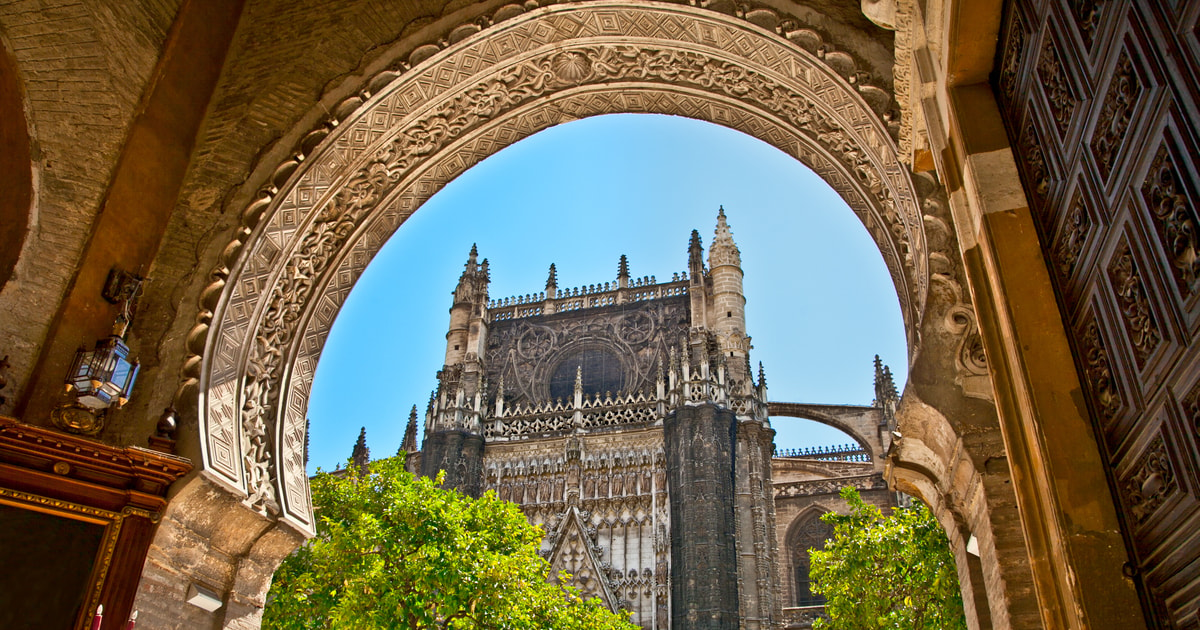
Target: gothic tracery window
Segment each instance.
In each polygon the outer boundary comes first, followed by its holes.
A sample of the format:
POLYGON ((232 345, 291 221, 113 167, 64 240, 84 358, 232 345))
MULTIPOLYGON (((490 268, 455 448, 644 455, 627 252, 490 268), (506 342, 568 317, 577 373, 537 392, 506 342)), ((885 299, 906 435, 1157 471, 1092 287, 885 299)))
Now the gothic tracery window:
POLYGON ((820 516, 815 514, 808 517, 794 529, 789 537, 790 541, 789 547, 792 559, 794 586, 794 606, 817 606, 825 604, 825 598, 813 592, 810 574, 810 550, 819 550, 824 548, 826 540, 834 535, 832 526, 820 520, 820 516))

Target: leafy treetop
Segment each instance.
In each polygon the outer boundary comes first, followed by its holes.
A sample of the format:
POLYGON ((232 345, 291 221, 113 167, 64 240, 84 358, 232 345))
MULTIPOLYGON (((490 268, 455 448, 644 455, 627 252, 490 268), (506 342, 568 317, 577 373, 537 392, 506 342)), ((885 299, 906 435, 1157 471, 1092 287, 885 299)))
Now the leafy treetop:
POLYGON ((637 630, 625 615, 611 613, 599 599, 583 600, 574 589, 547 581, 549 565, 538 553, 542 530, 529 524, 516 505, 499 500, 490 492, 478 499, 438 487, 440 481, 414 477, 404 470, 402 457, 372 463, 368 472, 349 466, 343 477, 320 472, 311 483, 315 511, 319 518, 316 536, 280 565, 268 596, 262 627, 269 630, 350 630, 387 629, 522 630, 548 628, 571 630, 637 630))
POLYGON ((878 507, 864 503, 855 488, 843 488, 841 495, 851 507, 850 514, 827 513, 820 518, 834 526, 834 536, 823 549, 811 551, 811 573, 814 591, 825 596, 828 619, 818 620, 813 626, 817 630, 966 630, 966 625, 955 563, 944 531, 925 505, 915 500, 911 507, 894 509, 886 518, 878 507))

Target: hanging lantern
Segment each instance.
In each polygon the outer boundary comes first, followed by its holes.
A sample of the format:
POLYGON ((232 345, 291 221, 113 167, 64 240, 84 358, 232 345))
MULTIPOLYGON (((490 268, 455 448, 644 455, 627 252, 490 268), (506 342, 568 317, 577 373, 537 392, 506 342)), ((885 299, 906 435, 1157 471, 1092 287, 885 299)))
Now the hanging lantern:
POLYGON ((129 360, 129 349, 120 336, 115 334, 97 342, 95 348, 89 351, 82 347, 77 352, 66 382, 67 391, 75 396, 78 403, 90 409, 99 410, 115 407, 119 408, 127 402, 139 369, 139 362, 129 360))
POLYGON ((122 305, 110 335, 96 342, 95 347, 89 351, 84 345, 78 349, 65 380, 68 400, 52 411, 52 418, 56 425, 70 432, 95 435, 102 430, 107 410, 124 406, 128 401, 139 370, 139 363, 129 358, 130 350, 124 338, 132 318, 131 302, 136 299, 142 279, 132 274, 114 274, 110 275, 110 284, 117 284, 116 292, 111 299, 109 289, 106 285, 105 298, 122 305), (120 282, 115 283, 111 280, 115 275, 120 282))

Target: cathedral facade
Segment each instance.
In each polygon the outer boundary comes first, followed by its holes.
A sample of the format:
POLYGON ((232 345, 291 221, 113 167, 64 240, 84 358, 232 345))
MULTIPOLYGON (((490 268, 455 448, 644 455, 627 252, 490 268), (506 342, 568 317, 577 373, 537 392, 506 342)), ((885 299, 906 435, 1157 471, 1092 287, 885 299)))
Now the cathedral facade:
POLYGON ((889 376, 877 365, 878 405, 860 408, 827 406, 822 413, 794 404, 789 415, 843 418, 845 427, 857 420, 862 443, 844 452, 791 452, 776 460, 765 375, 751 370, 740 255, 722 208, 706 260, 700 236, 694 230, 688 248, 688 269, 661 283, 654 277, 631 278, 627 260, 622 255, 615 282, 560 290, 553 264, 544 291, 499 301, 488 299, 489 267, 473 248, 453 295, 445 361, 427 411, 423 444, 410 465, 428 477, 444 472, 446 485, 476 496, 487 490, 520 505, 529 519, 548 533, 541 546, 554 574, 567 574, 585 596, 599 597, 612 609, 625 609, 642 628, 773 628, 789 621, 802 628, 821 610, 808 585, 807 552, 828 536, 819 519, 844 483, 888 497, 880 468, 871 461, 890 441, 895 395, 889 376), (776 524, 776 493, 789 509, 787 523, 776 524), (785 482, 776 488, 772 467, 782 468, 785 482), (780 538, 786 546, 782 565, 779 550, 780 538))

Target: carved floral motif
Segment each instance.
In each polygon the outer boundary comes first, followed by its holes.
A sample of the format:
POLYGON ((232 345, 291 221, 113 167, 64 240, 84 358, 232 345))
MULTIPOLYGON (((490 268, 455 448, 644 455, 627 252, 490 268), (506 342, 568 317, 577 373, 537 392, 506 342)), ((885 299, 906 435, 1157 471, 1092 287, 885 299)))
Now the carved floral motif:
POLYGON ((1071 86, 1064 67, 1054 46, 1054 39, 1048 32, 1044 38, 1043 45, 1037 64, 1037 70, 1043 90, 1050 108, 1050 112, 1060 135, 1064 137, 1075 110, 1078 100, 1071 86))
POLYGON ((1142 195, 1154 221, 1155 228, 1163 248, 1172 262, 1171 270, 1180 293, 1189 298, 1196 292, 1197 280, 1200 275, 1200 243, 1198 239, 1198 219, 1191 189, 1184 183, 1178 170, 1176 153, 1165 139, 1160 146, 1141 188, 1142 195))
POLYGON ((1193 431, 1196 437, 1200 438, 1200 381, 1198 381, 1183 398, 1182 406, 1188 420, 1190 420, 1193 431))
POLYGON ((1105 0, 1069 0, 1069 6, 1086 48, 1091 48, 1099 22, 1101 8, 1105 0))
POLYGON ((1082 192, 1077 189, 1067 212, 1057 240, 1054 244, 1051 256, 1062 287, 1066 286, 1070 279, 1076 267, 1092 226, 1091 220, 1083 201, 1082 192))
POLYGON ((1109 264, 1108 273, 1125 328, 1130 340, 1138 366, 1142 367, 1160 343, 1162 336, 1148 300, 1142 279, 1128 244, 1124 244, 1109 264))
POLYGON ((1129 52, 1123 49, 1117 62, 1108 90, 1105 96, 1097 126, 1091 144, 1091 149, 1101 175, 1107 180, 1115 162, 1123 139, 1128 131, 1138 99, 1143 91, 1142 83, 1134 67, 1129 52))
POLYGON ((1001 93, 1008 102, 1012 101, 1016 87, 1020 65, 1023 60, 1023 54, 1026 41, 1026 34, 1024 21, 1019 11, 1014 8, 1011 12, 1011 17, 999 75, 999 82, 1001 93))
POLYGON ((1081 338, 1083 348, 1088 389, 1091 394, 1102 420, 1107 423, 1114 419, 1123 402, 1112 371, 1108 352, 1100 333, 1099 326, 1094 318, 1090 318, 1084 326, 1081 338))
POLYGON ((1045 228, 1052 224, 1052 215, 1044 210, 1044 205, 1049 192, 1050 180, 1048 169, 1037 132, 1031 120, 1026 119, 1019 137, 1020 154, 1029 184, 1028 188, 1032 193, 1033 201, 1037 201, 1034 205, 1045 228))
POLYGON ((1127 507, 1136 525, 1142 525, 1159 508, 1167 497, 1177 491, 1178 485, 1174 469, 1163 439, 1161 435, 1154 439, 1131 469, 1131 474, 1123 481, 1122 488, 1125 494, 1127 507))

